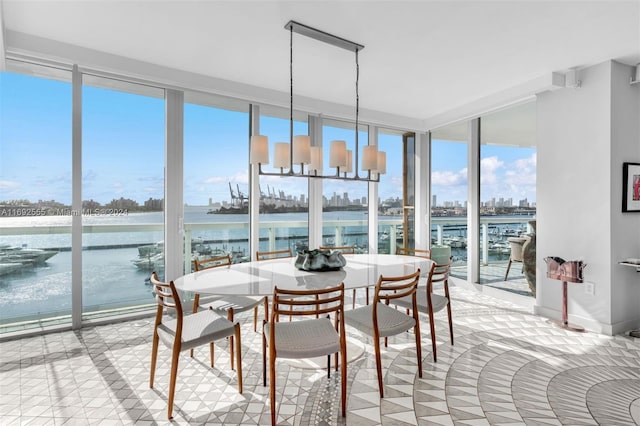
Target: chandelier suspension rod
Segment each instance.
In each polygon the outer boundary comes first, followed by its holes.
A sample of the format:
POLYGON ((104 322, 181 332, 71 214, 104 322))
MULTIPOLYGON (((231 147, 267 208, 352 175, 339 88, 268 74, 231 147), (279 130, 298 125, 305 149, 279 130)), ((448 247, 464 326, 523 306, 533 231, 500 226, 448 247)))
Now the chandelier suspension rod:
MULTIPOLYGON (((294 174, 293 153, 294 149, 293 145, 294 141, 293 130, 294 125, 293 124, 293 25, 290 28, 290 121, 289 125, 290 157, 290 167, 289 174, 292 175, 294 174)), ((304 171, 304 165, 302 165, 301 175, 304 171)))
POLYGON ((358 50, 356 47, 355 51, 356 73, 356 80, 355 84, 356 92, 356 104, 355 127, 355 164, 354 168, 355 174, 354 178, 359 179, 358 170, 359 140, 358 136, 359 134, 359 71, 358 54, 358 50))

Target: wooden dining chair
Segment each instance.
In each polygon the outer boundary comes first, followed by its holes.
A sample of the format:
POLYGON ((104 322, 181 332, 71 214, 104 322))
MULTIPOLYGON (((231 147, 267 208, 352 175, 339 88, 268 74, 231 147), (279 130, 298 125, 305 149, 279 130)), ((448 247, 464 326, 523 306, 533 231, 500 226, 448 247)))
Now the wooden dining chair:
MULTIPOLYGON (((429 317, 429 321, 432 345, 433 360, 437 363, 437 351, 434 314, 440 311, 446 307, 447 311, 451 344, 454 345, 454 338, 450 298, 448 282, 451 260, 445 264, 440 264, 432 263, 427 280, 426 286, 418 288, 417 299, 417 303, 418 309, 429 317), (444 295, 434 292, 434 284, 443 283, 444 295)), ((413 305, 410 298, 405 297, 395 301, 395 305, 411 310, 413 305)))
MULTIPOLYGON (((284 249, 272 251, 256 251, 256 259, 259 261, 274 259, 279 258, 289 258, 293 257, 292 249, 288 248, 289 249, 284 249)), ((292 318, 290 315, 290 321, 292 318)))
POLYGON ((277 258, 282 258, 293 257, 292 249, 288 248, 288 249, 277 250, 273 251, 256 251, 256 259, 259 261, 263 260, 267 260, 277 258))
MULTIPOLYGON (((319 249, 322 250, 333 250, 340 251, 343 255, 345 254, 349 255, 350 254, 355 254, 355 246, 320 246, 319 249)), ((352 298, 352 308, 355 309, 356 299, 356 290, 354 287, 352 298)), ((369 302, 369 287, 365 287, 366 299, 366 304, 370 303, 369 302)))
POLYGON ((404 247, 397 247, 396 250, 396 254, 399 255, 406 255, 426 258, 427 259, 431 259, 431 251, 427 249, 419 249, 404 247))
POLYGON ((275 401, 276 381, 276 358, 295 359, 303 359, 327 356, 327 371, 330 376, 330 361, 332 353, 336 356, 335 368, 341 367, 341 393, 342 417, 346 416, 347 355, 344 317, 344 283, 337 286, 325 289, 303 290, 289 290, 274 288, 270 322, 265 322, 263 330, 263 383, 266 387, 267 348, 268 353, 271 417, 272 426, 276 424, 276 405, 275 401), (279 322, 280 313, 299 317, 300 321, 279 322), (333 322, 328 318, 333 315, 333 322), (315 318, 303 319, 304 316, 315 318), (337 360, 340 353, 340 361, 337 360))
MULTIPOLYGON (((222 317, 210 309, 184 316, 179 295, 173 282, 166 283, 159 281, 157 274, 153 272, 150 278, 156 296, 157 308, 153 334, 151 358, 150 379, 150 388, 153 388, 157 358, 158 346, 160 341, 168 347, 172 348, 172 355, 168 401, 168 418, 172 419, 173 407, 179 358, 179 352, 209 343, 210 348, 210 363, 212 368, 214 364, 214 341, 234 336, 238 343, 236 351, 238 390, 242 394, 242 377, 240 325, 222 317), (163 322, 164 308, 175 310, 175 318, 163 322)), ((230 358, 234 358, 234 349, 231 350, 230 358)))
MULTIPOLYGON (((253 309, 254 313, 253 317, 254 321, 254 332, 257 332, 257 319, 259 305, 264 304, 265 320, 268 319, 268 298, 265 296, 258 297, 237 295, 213 296, 204 298, 205 303, 201 303, 201 295, 195 292, 193 304, 193 314, 204 309, 211 309, 219 313, 227 316, 228 320, 233 322, 235 314, 247 311, 253 309)), ((230 255, 228 255, 204 259, 194 259, 194 269, 196 272, 208 269, 226 266, 230 266, 232 262, 230 255)), ((229 339, 232 352, 234 347, 233 335, 229 339)), ((234 360, 231 356, 231 368, 234 369, 234 360)), ((191 350, 191 356, 193 356, 193 350, 191 350)))
POLYGON ((375 287, 373 303, 368 305, 344 312, 344 316, 346 324, 372 337, 376 360, 376 364, 380 397, 384 398, 380 339, 403 333, 413 328, 415 336, 418 371, 419 377, 422 378, 422 363, 420 325, 417 310, 416 294, 420 272, 419 268, 415 273, 403 276, 389 277, 380 276, 375 287), (405 297, 411 299, 413 308, 410 315, 389 306, 389 302, 393 303, 397 300, 405 297))

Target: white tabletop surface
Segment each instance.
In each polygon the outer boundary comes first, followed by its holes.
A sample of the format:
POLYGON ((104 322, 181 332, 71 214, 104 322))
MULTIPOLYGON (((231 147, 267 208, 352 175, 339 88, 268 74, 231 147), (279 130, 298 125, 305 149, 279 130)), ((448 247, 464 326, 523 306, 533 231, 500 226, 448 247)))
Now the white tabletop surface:
POLYGON ((305 290, 332 287, 344 282, 346 289, 360 288, 375 285, 379 276, 399 276, 413 273, 419 267, 425 277, 432 262, 425 258, 410 256, 374 254, 357 254, 355 255, 344 255, 347 264, 342 270, 322 272, 310 272, 299 270, 293 265, 296 257, 234 264, 230 266, 219 267, 188 274, 173 281, 178 290, 209 294, 228 295, 272 295, 275 284, 279 288, 305 290))

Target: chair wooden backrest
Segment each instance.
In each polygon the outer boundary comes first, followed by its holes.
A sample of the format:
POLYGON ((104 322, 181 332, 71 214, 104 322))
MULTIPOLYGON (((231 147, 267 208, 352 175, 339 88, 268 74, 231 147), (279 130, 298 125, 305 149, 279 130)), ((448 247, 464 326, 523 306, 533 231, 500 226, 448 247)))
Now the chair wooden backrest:
POLYGON ((174 309, 176 313, 177 324, 176 329, 176 339, 178 342, 181 337, 183 321, 183 310, 179 295, 174 285, 173 281, 166 283, 160 281, 155 270, 151 275, 150 281, 153 286, 153 290, 156 296, 156 301, 158 305, 156 313, 155 327, 158 327, 162 322, 164 308, 170 309, 174 309))
POLYGON ((282 354, 287 358, 306 358, 327 355, 327 370, 329 375, 331 353, 335 351, 336 360, 335 365, 338 370, 338 353, 340 353, 341 381, 341 396, 342 416, 346 417, 347 373, 347 352, 344 313, 344 282, 337 286, 323 289, 301 290, 281 289, 275 286, 273 296, 273 306, 269 323, 265 325, 265 330, 263 336, 263 374, 265 387, 267 374, 266 369, 267 363, 266 354, 267 336, 268 334, 270 383, 271 417, 272 425, 276 424, 275 396, 276 376, 276 358, 282 354), (286 323, 279 323, 279 317, 281 313, 293 316, 310 316, 314 318, 286 323), (304 345, 299 344, 300 338, 316 342, 319 338, 322 343, 315 348, 308 348, 304 345), (295 336, 298 338, 285 338, 281 341, 280 348, 276 337, 276 328, 283 330, 284 335, 295 336), (334 314, 334 321, 335 335, 331 331, 330 314, 334 314), (319 334, 315 334, 313 330, 322 330, 319 334), (338 347, 333 345, 338 342, 338 347))
MULTIPOLYGON (((195 258, 194 263, 194 268, 195 272, 224 266, 228 266, 232 264, 231 256, 228 253, 227 255, 209 258, 200 260, 195 258)), ((194 297, 193 306, 193 313, 198 312, 200 301, 200 293, 195 293, 194 297)))
POLYGON ((218 267, 231 265, 232 261, 230 255, 228 254, 226 255, 203 259, 194 259, 194 270, 197 271, 218 267))
POLYGON ((427 284, 427 297, 433 292, 433 285, 437 283, 443 282, 444 286, 445 296, 449 299, 449 295, 448 280, 450 271, 451 261, 450 259, 449 262, 445 264, 439 264, 433 263, 428 277, 427 284))
POLYGON ((408 255, 430 259, 431 259, 431 251, 429 250, 423 249, 419 249, 403 247, 397 247, 396 250, 396 254, 399 255, 408 255))
POLYGON ((338 286, 324 289, 302 290, 293 290, 274 288, 271 318, 271 322, 278 322, 280 313, 292 316, 313 316, 316 318, 323 315, 335 314, 336 325, 344 310, 344 282, 338 286))
POLYGON ((439 283, 444 283, 444 294, 448 300, 449 298, 449 272, 451 269, 451 259, 448 263, 433 263, 429 272, 429 276, 427 280, 427 297, 430 298, 430 296, 433 292, 433 285, 439 283))
POLYGON ((288 248, 288 249, 277 250, 273 251, 256 251, 256 257, 257 261, 278 258, 282 258, 293 257, 292 249, 288 248))
POLYGON ((373 303, 373 324, 377 324, 377 307, 379 302, 388 305, 391 300, 402 298, 411 297, 413 307, 414 319, 418 317, 416 293, 420 275, 420 269, 417 269, 414 273, 403 276, 389 277, 380 276, 376 284, 373 303))
POLYGON ((319 249, 322 250, 327 250, 338 251, 342 253, 343 254, 355 254, 355 246, 320 246, 319 249))

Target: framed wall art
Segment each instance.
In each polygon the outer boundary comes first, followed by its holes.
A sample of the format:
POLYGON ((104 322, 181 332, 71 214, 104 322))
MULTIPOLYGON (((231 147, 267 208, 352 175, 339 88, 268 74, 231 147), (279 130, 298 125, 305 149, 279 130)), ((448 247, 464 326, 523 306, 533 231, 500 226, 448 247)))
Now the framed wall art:
POLYGON ((640 163, 625 162, 623 165, 623 189, 622 208, 622 212, 640 212, 640 163))

